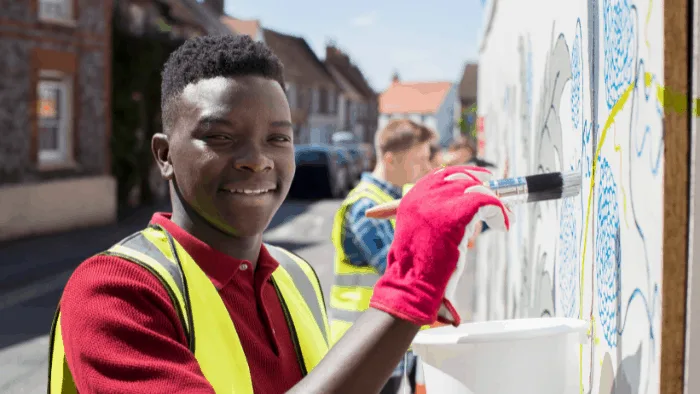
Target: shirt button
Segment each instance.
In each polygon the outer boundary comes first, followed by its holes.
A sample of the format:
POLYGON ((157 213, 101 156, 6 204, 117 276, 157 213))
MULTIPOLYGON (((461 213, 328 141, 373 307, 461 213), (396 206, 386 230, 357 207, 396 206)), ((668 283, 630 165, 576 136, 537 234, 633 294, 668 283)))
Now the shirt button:
POLYGON ((248 264, 246 263, 242 263, 239 267, 240 270, 243 271, 247 270, 248 268, 248 264))

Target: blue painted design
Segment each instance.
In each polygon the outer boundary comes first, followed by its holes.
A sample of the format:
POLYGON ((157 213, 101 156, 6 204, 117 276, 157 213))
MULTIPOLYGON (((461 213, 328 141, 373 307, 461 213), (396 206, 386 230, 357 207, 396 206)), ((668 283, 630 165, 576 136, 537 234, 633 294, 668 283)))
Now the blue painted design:
POLYGON ((583 165, 583 174, 585 178, 590 178, 592 174, 592 154, 590 144, 591 144, 592 130, 592 124, 589 120, 584 120, 583 124, 582 141, 582 154, 581 165, 583 165))
MULTIPOLYGON (((663 151, 663 139, 661 139, 658 146, 655 160, 653 157, 653 148, 649 147, 649 163, 651 168, 651 172, 653 176, 657 176, 660 166, 660 161, 663 151)), ((644 132, 640 146, 638 142, 637 133, 635 133, 635 147, 636 155, 639 159, 643 152, 647 137, 651 137, 651 127, 647 125, 644 132)))
POLYGON ((573 317, 578 316, 579 311, 578 306, 580 266, 579 255, 579 236, 578 211, 580 207, 576 198, 568 198, 563 200, 560 221, 558 256, 557 268, 556 272, 557 278, 556 282, 558 288, 557 297, 562 313, 567 317, 573 317))
POLYGON ((617 343, 617 319, 620 309, 618 299, 620 295, 620 270, 621 254, 619 230, 619 217, 617 195, 617 187, 612 170, 606 158, 599 158, 600 168, 600 177, 597 191, 598 195, 598 203, 596 212, 597 220, 595 230, 595 270, 597 294, 597 307, 599 319, 605 339, 610 347, 615 347, 617 343))
POLYGON ((582 111, 582 92, 583 88, 582 67, 581 28, 580 19, 577 21, 576 32, 572 48, 571 60, 572 78, 571 106, 572 110, 572 120, 574 129, 578 131, 581 125, 582 111))
POLYGON ((631 8, 627 0, 603 0, 604 66, 604 78, 606 90, 606 102, 609 110, 615 104, 634 78, 634 56, 633 52, 634 27, 631 8))

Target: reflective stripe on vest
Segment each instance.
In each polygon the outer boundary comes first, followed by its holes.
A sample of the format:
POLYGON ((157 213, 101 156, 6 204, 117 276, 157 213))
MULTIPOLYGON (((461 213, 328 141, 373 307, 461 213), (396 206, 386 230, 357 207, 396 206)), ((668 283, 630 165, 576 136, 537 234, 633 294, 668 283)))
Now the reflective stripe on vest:
MULTIPOLYGON (((368 198, 377 204, 395 200, 392 196, 382 190, 377 186, 369 182, 361 181, 349 194, 340 207, 335 216, 332 234, 332 239, 335 250, 334 267, 334 281, 331 289, 329 318, 330 316, 331 345, 337 342, 351 326, 368 307, 374 286, 381 276, 377 270, 371 265, 357 266, 350 263, 344 251, 343 244, 345 220, 346 212, 350 206, 362 198, 368 198)), ((390 224, 395 225, 393 218, 390 224)))
MULTIPOLYGON (((162 227, 152 226, 127 238, 104 253, 117 256, 142 266, 153 274, 162 282, 176 309, 188 339, 188 347, 194 354, 204 375, 217 393, 253 394, 252 382, 246 357, 230 316, 214 285, 184 249, 162 227)), ((311 266, 301 258, 283 249, 266 244, 267 249, 280 265, 272 274, 272 282, 276 290, 288 323, 303 375, 311 371, 327 353, 329 329, 321 287, 317 277, 311 266)), ((60 307, 56 312, 50 338, 49 381, 49 394, 77 392, 66 361, 61 332, 60 307)))

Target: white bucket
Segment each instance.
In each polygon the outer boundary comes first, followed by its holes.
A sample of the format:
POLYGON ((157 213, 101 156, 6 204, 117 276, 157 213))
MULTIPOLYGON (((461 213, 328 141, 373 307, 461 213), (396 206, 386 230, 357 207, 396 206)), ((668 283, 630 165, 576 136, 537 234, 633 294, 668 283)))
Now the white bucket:
POLYGON ((418 354, 422 363, 427 394, 558 394, 579 393, 579 345, 587 341, 588 322, 582 320, 559 318, 535 318, 467 323, 456 327, 448 326, 421 331, 415 338, 412 345, 414 352, 418 354))

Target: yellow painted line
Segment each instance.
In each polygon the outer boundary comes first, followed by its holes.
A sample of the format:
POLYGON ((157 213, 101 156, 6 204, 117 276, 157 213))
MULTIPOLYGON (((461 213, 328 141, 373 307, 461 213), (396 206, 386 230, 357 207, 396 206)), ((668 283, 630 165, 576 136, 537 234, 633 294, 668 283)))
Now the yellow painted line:
MULTIPOLYGON (((585 259, 587 248, 588 232, 592 207, 593 190, 595 185, 595 179, 599 156, 606 139, 608 131, 615 121, 616 116, 624 107, 634 89, 635 82, 632 81, 612 108, 602 129, 595 154, 592 159, 591 178, 589 186, 589 193, 586 212, 581 260, 579 318, 583 319, 585 266, 585 259)), ((674 91, 654 82, 651 72, 645 72, 644 81, 646 88, 656 84, 656 97, 663 110, 682 114, 688 112, 688 96, 674 91)), ((584 350, 581 343, 579 351, 579 362, 580 394, 584 393, 582 355, 584 350)), ((693 116, 700 117, 700 98, 693 98, 691 103, 693 116)), ((625 214, 625 222, 627 226, 626 193, 622 185, 623 203, 623 210, 625 214)), ((592 329, 596 328, 592 308, 590 316, 592 329)), ((616 143, 614 151, 621 153, 621 148, 616 143)), ((594 341, 596 345, 601 341, 595 334, 594 341)), ((647 14, 647 23, 650 16, 647 14)))
MULTIPOLYGON (((595 183, 595 178, 597 166, 598 158, 605 141, 609 129, 614 122, 616 116, 624 106, 634 88, 634 81, 626 89, 620 98, 615 104, 611 110, 602 131, 595 154, 592 160, 591 178, 589 188, 589 192, 584 230, 584 237, 582 253, 580 289, 579 318, 582 319, 583 315, 583 300, 585 269, 585 258, 587 246, 588 233, 592 203, 593 191, 595 183)), ((583 348, 583 344, 580 345, 579 359, 580 393, 584 393, 583 378, 583 365, 582 360, 583 348)))

